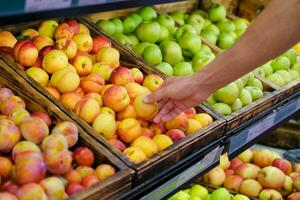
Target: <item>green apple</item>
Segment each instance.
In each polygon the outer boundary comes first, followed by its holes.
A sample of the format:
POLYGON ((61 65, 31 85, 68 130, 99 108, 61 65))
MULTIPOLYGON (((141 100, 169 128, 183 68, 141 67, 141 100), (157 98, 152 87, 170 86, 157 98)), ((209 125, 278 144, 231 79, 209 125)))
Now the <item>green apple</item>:
POLYGON ((231 20, 227 19, 223 19, 219 21, 218 20, 217 26, 221 32, 225 32, 229 33, 230 32, 234 32, 235 30, 235 26, 233 22, 231 20))
POLYGON ((255 69, 256 72, 263 77, 265 77, 265 73, 263 69, 259 67, 260 68, 255 69))
POLYGON ((210 200, 210 198, 211 194, 209 194, 205 200, 210 200))
POLYGON ((161 63, 155 66, 155 67, 168 76, 173 76, 173 70, 172 66, 168 63, 164 62, 161 62, 161 63))
POLYGON ((174 195, 167 200, 189 200, 190 199, 190 195, 182 191, 177 192, 175 195, 174 195))
POLYGON ((175 23, 174 19, 169 15, 164 14, 160 15, 159 15, 156 21, 162 26, 163 26, 168 29, 170 33, 173 33, 175 27, 175 23))
POLYGON ((160 48, 156 45, 151 45, 149 46, 144 49, 143 56, 145 60, 149 63, 153 65, 156 65, 162 62, 162 54, 160 48))
POLYGON ((134 32, 137 27, 137 25, 135 19, 132 17, 127 16, 123 21, 123 30, 124 34, 128 35, 134 32))
POLYGON ((281 70, 288 70, 291 64, 291 63, 288 57, 284 56, 280 56, 278 57, 271 62, 271 65, 274 71, 281 70))
POLYGON ((238 38, 237 34, 234 32, 229 32, 228 34, 232 36, 232 38, 236 41, 238 38))
POLYGON ((251 93, 252 99, 254 101, 263 97, 263 91, 259 88, 255 86, 246 86, 245 89, 251 93))
POLYGON ((230 105, 232 112, 234 112, 241 109, 243 106, 242 101, 238 98, 230 105))
POLYGON ((164 61, 172 65, 177 63, 183 60, 183 57, 181 47, 176 42, 172 41, 165 41, 161 43, 160 46, 162 52, 163 60, 164 61))
POLYGON ((100 20, 95 24, 105 32, 110 35, 114 35, 116 32, 116 26, 113 22, 106 20, 100 20))
POLYGON ((280 87, 284 86, 285 84, 285 82, 283 78, 278 74, 274 73, 275 74, 271 74, 265 78, 274 84, 280 87))
POLYGON ((203 44, 202 43, 200 50, 200 51, 205 53, 210 54, 213 52, 211 50, 207 45, 203 44))
POLYGON ((201 35, 204 39, 209 40, 207 41, 214 45, 217 43, 218 37, 213 31, 209 30, 203 30, 201 34, 201 35))
POLYGON ((208 64, 215 58, 214 54, 204 54, 204 55, 198 58, 196 57, 194 55, 194 57, 193 60, 192 64, 194 72, 197 72, 202 69, 208 64), (194 58, 196 58, 198 59, 194 59, 194 58))
POLYGON ((186 193, 189 194, 190 189, 186 189, 182 191, 186 193))
POLYGON ((193 14, 189 16, 187 20, 187 24, 189 24, 193 26, 197 33, 198 34, 200 34, 204 26, 205 20, 204 22, 204 18, 203 18, 199 15, 193 14))
POLYGON ((136 13, 132 13, 127 16, 130 17, 134 19, 135 21, 137 27, 140 23, 144 22, 143 21, 143 18, 138 14, 136 13))
POLYGON ((184 24, 186 25, 181 26, 176 30, 175 34, 175 38, 178 40, 184 33, 188 32, 197 34, 195 29, 194 29, 192 25, 188 24, 184 24))
POLYGON ((298 71, 294 70, 290 70, 287 72, 289 72, 292 79, 292 81, 298 79, 300 75, 298 71))
POLYGON ((264 73, 266 77, 267 76, 273 73, 273 69, 271 65, 271 62, 270 61, 266 63, 260 67, 263 71, 264 69, 264 73))
POLYGON ((135 34, 131 34, 129 35, 128 36, 128 37, 131 43, 132 47, 133 47, 138 44, 139 44, 139 40, 137 36, 135 34))
POLYGON ((217 36, 220 34, 220 30, 219 29, 216 25, 212 24, 208 25, 204 28, 204 30, 208 30, 212 32, 217 36))
POLYGON ((185 19, 185 14, 181 11, 177 11, 179 10, 172 12, 171 11, 170 15, 174 20, 176 24, 179 24, 177 25, 181 26, 185 24, 185 20, 184 17, 185 19))
POLYGON ((240 78, 243 82, 243 86, 247 85, 248 80, 249 78, 249 74, 247 74, 245 75, 240 78))
POLYGON ((158 40, 158 41, 162 41, 168 38, 169 36, 169 32, 167 28, 163 26, 159 27, 161 28, 160 35, 160 36, 158 40))
POLYGON ((238 32, 245 32, 249 25, 249 24, 248 20, 241 18, 237 18, 233 20, 233 22, 235 26, 235 31, 238 32))
POLYGON ((189 196, 197 196, 201 199, 199 200, 204 199, 208 196, 208 190, 204 187, 198 184, 195 184, 190 190, 189 194, 191 195, 189 196))
POLYGON ((285 57, 286 55, 287 59, 288 57, 291 63, 291 65, 294 65, 297 60, 297 53, 295 49, 293 48, 290 49, 283 54, 285 57))
POLYGON ((235 81, 234 82, 238 87, 239 88, 239 92, 241 92, 244 86, 242 79, 240 79, 242 78, 238 79, 235 81))
POLYGON ((140 41, 145 42, 147 42, 154 43, 158 41, 160 37, 160 34, 161 28, 158 22, 150 22, 146 23, 144 22, 140 24, 136 30, 136 33, 140 41))
POLYGON ((133 50, 137 55, 142 56, 144 51, 146 47, 153 45, 153 44, 146 42, 141 42, 143 43, 139 43, 133 47, 133 50))
POLYGON ((201 200, 201 198, 197 196, 192 196, 188 199, 191 200, 201 200))
POLYGON ((290 68, 297 71, 300 73, 300 59, 298 60, 297 60, 295 64, 290 68))
POLYGON ((206 19, 207 17, 208 19, 208 14, 204 11, 200 9, 196 9, 198 10, 194 10, 191 14, 195 14, 201 16, 201 17, 206 19))
POLYGON ((211 5, 211 6, 208 11, 209 19, 214 22, 216 22, 226 18, 226 10, 224 6, 220 4, 215 4, 211 5))
POLYGON ((192 67, 192 65, 188 62, 178 62, 180 63, 176 63, 173 67, 173 70, 174 76, 189 76, 193 74, 194 73, 192 67))
POLYGON ((157 13, 156 12, 153 8, 154 7, 148 6, 140 8, 137 12, 142 18, 145 21, 151 21, 157 17, 157 13))
MULTIPOLYGON (((226 116, 227 115, 228 115, 232 113, 231 107, 227 104, 223 103, 217 103, 213 105, 212 104, 212 108, 218 113, 226 116)), ((212 199, 212 194, 210 198, 212 199)), ((218 200, 218 199, 219 198, 215 199, 218 200)), ((223 200, 222 197, 221 199, 223 200)))
POLYGON ((222 49, 227 49, 229 48, 234 44, 235 40, 230 34, 226 33, 222 33, 219 35, 218 42, 218 46, 222 49))
POLYGON ((250 200, 247 196, 240 194, 235 195, 232 199, 233 200, 250 200))
POLYGON ((114 18, 110 20, 113 24, 114 22, 115 28, 115 34, 122 34, 123 32, 123 24, 121 20, 122 19, 116 18, 114 18))
POLYGON ((203 29, 204 29, 208 26, 212 24, 212 22, 208 19, 205 18, 204 21, 204 25, 203 29))
POLYGON ((121 34, 116 34, 115 33, 114 38, 120 42, 122 44, 130 49, 132 49, 133 45, 132 45, 131 41, 127 35, 121 34))
POLYGON ((202 42, 200 36, 194 33, 188 32, 186 32, 179 38, 178 43, 180 46, 182 50, 183 55, 190 58, 198 51, 200 50, 202 42))
POLYGON ((217 103, 213 95, 213 94, 209 96, 207 100, 206 100, 208 104, 212 106, 213 105, 217 103))
POLYGON ((238 86, 234 83, 231 83, 226 86, 217 90, 214 94, 214 97, 217 101, 222 102, 229 104, 232 104, 239 96, 239 90, 238 86))
POLYGON ((292 80, 292 79, 288 71, 284 70, 277 70, 279 71, 274 72, 278 74, 284 79, 285 83, 286 84, 290 83, 292 80))
POLYGON ((259 79, 255 78, 252 79, 252 78, 248 80, 247 85, 248 86, 255 86, 261 89, 262 91, 263 89, 263 84, 259 79))

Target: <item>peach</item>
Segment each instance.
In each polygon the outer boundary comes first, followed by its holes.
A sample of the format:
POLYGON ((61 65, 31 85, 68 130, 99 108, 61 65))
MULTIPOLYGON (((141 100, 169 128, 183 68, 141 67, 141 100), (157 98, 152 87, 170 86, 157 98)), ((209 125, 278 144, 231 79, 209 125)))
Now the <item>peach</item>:
POLYGON ((209 114, 205 113, 198 113, 200 114, 196 114, 194 117, 194 119, 198 121, 201 125, 203 127, 204 127, 212 123, 213 121, 213 119, 209 114))
POLYGON ((52 129, 51 134, 60 134, 66 137, 66 138, 68 145, 69 148, 73 146, 77 143, 78 139, 78 130, 77 126, 73 123, 72 122, 64 121, 65 122, 60 122, 52 129))
POLYGON ((75 34, 79 33, 80 29, 79 23, 74 19, 68 19, 64 22, 67 23, 69 26, 69 28, 72 33, 75 34))
POLYGON ((28 67, 32 66, 36 61, 38 57, 38 50, 37 48, 32 42, 24 40, 20 40, 15 46, 14 51, 15 58, 16 60, 21 66, 28 67))
POLYGON ((56 199, 61 200, 59 199, 64 199, 64 194, 65 190, 64 185, 61 180, 57 177, 47 177, 47 178, 43 180, 40 182, 40 186, 42 187, 45 192, 48 199, 56 199))
POLYGON ((102 91, 101 92, 101 96, 103 96, 106 90, 115 85, 111 84, 106 84, 105 86, 104 84, 102 91))
POLYGON ((53 74, 50 80, 50 84, 55 87, 62 93, 75 91, 79 85, 80 83, 80 78, 77 73, 68 68, 63 68, 65 69, 61 69, 53 73, 53 74))
POLYGON ((91 72, 88 76, 82 78, 80 82, 80 86, 86 94, 87 93, 94 92, 96 93, 100 93, 103 88, 105 84, 105 80, 103 79, 99 73, 95 72, 91 72))
POLYGON ((110 65, 98 62, 99 63, 94 64, 91 70, 91 72, 96 72, 106 81, 108 81, 113 70, 113 69, 110 65))
POLYGON ((188 129, 189 123, 187 116, 182 112, 183 113, 181 113, 172 119, 166 122, 165 125, 165 126, 168 130, 173 129, 179 129, 183 131, 186 131, 188 129))
POLYGON ((132 105, 128 105, 125 109, 126 110, 120 111, 122 112, 117 113, 117 120, 121 121, 122 120, 128 118, 137 118, 135 110, 133 106, 132 105))
POLYGON ((119 66, 120 65, 119 58, 120 60, 120 55, 118 50, 112 47, 107 46, 100 49, 97 54, 97 59, 96 57, 97 62, 100 62, 104 64, 110 65, 113 69, 119 66))
POLYGON ((54 38, 57 40, 61 38, 68 38, 68 39, 73 37, 74 33, 71 29, 69 25, 70 24, 64 23, 62 23, 58 25, 55 30, 54 34, 54 38))
POLYGON ((75 183, 70 183, 72 184, 68 184, 66 188, 66 191, 68 195, 72 196, 72 195, 81 191, 85 189, 84 188, 81 184, 75 183))
POLYGON ((21 135, 20 130, 16 127, 12 121, 5 119, 1 119, 0 122, 0 152, 10 152, 11 150, 14 146, 16 144, 20 141, 21 137, 21 135))
POLYGON ((117 85, 124 86, 129 83, 132 82, 133 82, 133 78, 131 72, 128 68, 119 66, 121 67, 119 67, 115 68, 112 72, 110 78, 110 82, 113 84, 117 85))
POLYGON ((54 37, 55 30, 58 25, 58 23, 54 20, 46 20, 44 21, 39 24, 38 31, 40 35, 45 35, 51 38, 55 38, 54 37))
POLYGON ((157 144, 159 151, 161 151, 167 148, 173 144, 173 143, 172 139, 168 136, 164 134, 158 134, 160 135, 156 135, 153 137, 153 141, 157 144))
POLYGON ((94 175, 89 175, 91 176, 88 176, 83 179, 81 185, 82 183, 82 186, 86 188, 91 186, 99 182, 99 181, 98 177, 94 175))
POLYGON ((108 38, 103 35, 100 35, 93 38, 93 45, 91 53, 96 54, 97 54, 100 49, 106 46, 111 46, 111 42, 108 38))
POLYGON ((59 91, 54 87, 48 86, 44 88, 46 89, 46 90, 58 100, 59 100, 61 95, 60 95, 59 91))
POLYGON ((92 60, 89 56, 90 55, 82 54, 76 54, 76 56, 72 59, 71 64, 75 67, 76 71, 79 76, 84 76, 88 75, 91 71, 93 65, 92 60))
POLYGON ((11 96, 4 100, 1 104, 1 112, 6 115, 9 115, 11 111, 17 108, 25 108, 25 102, 20 97, 16 96, 11 96))
POLYGON ((280 158, 277 158, 273 160, 272 165, 273 166, 274 166, 278 168, 287 175, 289 175, 291 173, 292 169, 292 165, 288 160, 280 158))
POLYGON ((280 189, 284 184, 285 180, 285 174, 279 169, 275 167, 271 166, 266 166, 268 167, 264 167, 257 175, 257 179, 262 186, 266 188, 276 189, 280 189))
POLYGON ((255 181, 257 180, 250 179, 248 179, 243 181, 240 187, 240 191, 239 191, 240 193, 245 195, 247 196, 258 197, 261 190, 263 189, 259 182, 255 181))
POLYGON ((267 199, 281 200, 283 199, 281 193, 280 195, 279 191, 272 189, 263 189, 260 193, 259 198, 263 200, 269 200, 267 199))
POLYGON ((35 38, 35 37, 39 35, 39 32, 37 30, 30 28, 28 29, 26 29, 21 31, 21 35, 26 37, 27 38, 31 39, 31 40, 35 38))
POLYGON ((74 109, 74 112, 87 123, 92 123, 98 115, 100 112, 100 106, 97 100, 93 98, 89 97, 84 97, 77 103, 74 109))
POLYGON ((52 134, 46 137, 43 141, 41 147, 44 152, 47 149, 51 149, 59 151, 67 150, 68 148, 68 143, 67 139, 64 135, 60 134, 53 134, 52 132, 52 134))
POLYGON ((287 200, 299 200, 300 198, 300 192, 296 192, 291 194, 287 197, 287 200))
POLYGON ((194 119, 188 119, 188 122, 187 135, 190 135, 201 129, 202 127, 200 123, 194 119))
POLYGON ((77 52, 77 45, 72 39, 68 38, 61 38, 55 41, 55 45, 54 45, 56 49, 62 50, 66 55, 68 58, 69 59, 73 59, 75 56, 77 52))
POLYGON ((243 178, 239 177, 241 176, 236 175, 232 175, 227 177, 226 176, 224 183, 224 187, 229 190, 232 191, 239 192, 239 189, 243 181, 243 178))
POLYGON ((5 191, 9 192, 10 193, 15 195, 16 194, 18 189, 19 189, 18 185, 13 181, 11 180, 7 180, 9 181, 4 182, 2 186, 2 190, 5 191))
POLYGON ((225 172, 225 176, 228 177, 229 176, 234 175, 234 170, 230 169, 226 169, 225 172))
POLYGON ((22 108, 15 108, 15 109, 11 111, 8 117, 9 120, 13 121, 15 125, 18 125, 30 117, 30 114, 26 109, 22 108))
POLYGON ((272 165, 273 159, 273 155, 271 151, 267 149, 260 149, 262 150, 257 150, 254 152, 253 159, 253 163, 259 166, 259 167, 263 167, 267 166, 272 165))
POLYGON ((166 130, 165 126, 163 122, 159 122, 161 123, 154 123, 149 126, 150 130, 152 130, 155 135, 162 134, 166 132, 166 130))
POLYGON ((103 106, 102 108, 101 106, 100 113, 106 113, 111 114, 115 119, 115 115, 116 115, 114 110, 113 110, 109 107, 103 106))
POLYGON ((65 174, 65 178, 67 179, 69 184, 72 183, 76 183, 80 184, 82 180, 81 176, 79 172, 73 169, 72 169, 65 174))
POLYGON ((141 118, 137 119, 141 125, 143 129, 144 128, 149 128, 149 122, 143 119, 139 119, 141 118))
POLYGON ((124 86, 127 91, 129 96, 131 99, 131 101, 135 101, 133 100, 138 96, 145 94, 149 94, 151 92, 148 89, 134 82, 129 82, 131 83, 128 83, 124 86))
POLYGON ((16 196, 15 195, 8 192, 0 192, 0 199, 7 200, 18 200, 16 196))
POLYGON ((87 176, 94 175, 95 172, 93 168, 88 166, 78 166, 76 169, 77 173, 78 171, 82 179, 86 177, 87 176))
POLYGON ((141 149, 146 155, 149 159, 151 157, 158 152, 158 147, 156 143, 150 138, 145 136, 140 136, 134 140, 131 144, 131 147, 135 147, 141 149))
POLYGON ((38 35, 40 36, 36 36, 33 40, 33 44, 37 47, 38 51, 42 50, 44 47, 48 46, 52 46, 54 45, 54 41, 49 37, 44 35, 38 35))
POLYGON ((145 136, 151 138, 153 138, 155 134, 154 133, 151 129, 143 127, 142 128, 141 136, 145 136))
POLYGON ((42 62, 47 53, 53 49, 53 46, 47 46, 45 47, 44 48, 40 50, 39 54, 39 58, 41 58, 42 62))
POLYGON ((285 178, 284 184, 282 188, 278 191, 283 195, 281 196, 287 197, 293 190, 293 181, 290 177, 286 175, 285 178))
POLYGON ((17 192, 17 196, 19 200, 27 200, 31 199, 38 200, 47 200, 47 197, 43 189, 39 184, 33 183, 28 183, 30 184, 23 185, 17 192))
POLYGON ((85 24, 79 23, 79 32, 78 33, 86 34, 90 34, 90 33, 89 29, 84 25, 85 24))
POLYGON ((137 84, 142 84, 144 79, 143 73, 137 68, 131 68, 130 70, 132 74, 134 82, 139 83, 137 84))
POLYGON ((133 103, 133 105, 135 109, 136 113, 138 117, 146 120, 150 120, 158 113, 159 107, 157 103, 147 104, 149 103, 144 103, 143 98, 144 100, 145 95, 141 95, 136 97, 133 103))
POLYGON ((23 137, 27 140, 37 144, 41 143, 44 138, 48 136, 49 132, 49 129, 47 125, 42 119, 35 117, 30 117, 23 121, 19 126, 21 132, 23 137))
POLYGON ((89 98, 93 98, 94 99, 99 103, 100 107, 104 104, 103 103, 101 95, 97 93, 92 92, 85 95, 85 97, 89 98))
POLYGON ((90 52, 92 49, 93 45, 93 41, 92 37, 88 34, 80 33, 76 34, 75 34, 72 39, 74 40, 77 45, 78 50, 84 52, 90 52))
POLYGON ((0 34, 0 47, 9 47, 13 48, 17 42, 17 40, 13 35, 11 32, 7 31, 1 31, 0 34))
POLYGON ((225 173, 223 169, 220 167, 218 166, 214 168, 204 175, 204 181, 205 183, 209 183, 211 185, 215 187, 219 187, 219 186, 223 185, 224 182, 226 177, 225 178, 225 173))
POLYGON ((109 144, 117 149, 122 152, 123 152, 126 147, 124 143, 117 139, 113 138, 111 139, 109 139, 108 142, 109 144))
POLYGON ((127 119, 122 120, 118 126, 118 135, 120 139, 124 142, 129 143, 133 141, 141 135, 142 128, 141 127, 140 123, 135 119, 131 118, 127 118, 127 119))
POLYGON ((191 107, 192 108, 189 108, 183 111, 186 115, 188 117, 186 118, 193 119, 194 119, 195 115, 197 114, 195 108, 191 107))
POLYGON ((18 156, 17 155, 15 162, 16 176, 19 184, 24 185, 24 184, 33 183, 38 183, 45 178, 46 174, 46 166, 40 153, 32 152, 25 152, 18 156))
POLYGON ((93 129, 98 133, 102 135, 107 139, 112 139, 116 131, 116 122, 114 116, 108 113, 104 112, 104 113, 99 114, 95 119, 92 125, 93 129))
POLYGON ((15 145, 12 151, 12 158, 15 162, 18 156, 22 156, 23 153, 29 152, 33 152, 41 155, 41 151, 39 147, 34 143, 29 141, 27 141, 25 140, 20 142, 15 145))
POLYGON ((43 151, 44 155, 44 160, 47 167, 47 170, 51 172, 52 174, 57 175, 62 175, 66 173, 71 169, 72 165, 72 157, 71 153, 67 150, 58 151, 54 149, 47 149, 43 151))
POLYGON ((43 112, 35 112, 30 116, 35 117, 37 117, 41 119, 49 126, 52 124, 51 117, 50 119, 49 115, 43 112))
POLYGON ((171 129, 167 131, 166 135, 168 135, 172 140, 172 141, 176 142, 180 140, 181 140, 186 137, 184 133, 184 132, 179 129, 171 129))
POLYGON ((240 154, 239 153, 238 157, 242 162, 247 163, 251 162, 253 158, 253 154, 254 154, 252 150, 250 149, 248 149, 246 150, 240 154))
POLYGON ((62 94, 60 98, 61 103, 66 107, 72 110, 74 109, 76 105, 76 104, 84 97, 76 92, 68 92, 63 94, 62 94))
POLYGON ((66 68, 68 65, 68 58, 65 53, 61 50, 55 49, 51 50, 44 56, 44 58, 42 64, 43 69, 49 73, 52 74, 57 71, 61 69, 66 68))
POLYGON ((147 88, 152 92, 156 91, 163 83, 163 79, 159 76, 155 74, 150 74, 146 76, 143 81, 143 86, 147 88))
POLYGON ((245 163, 240 165, 235 169, 235 174, 238 175, 244 179, 256 179, 258 173, 261 169, 257 166, 253 164, 249 163, 245 163))
POLYGON ((131 162, 135 163, 139 163, 147 159, 147 157, 143 151, 138 148, 134 147, 130 147, 126 148, 123 152, 128 158, 131 162))
POLYGON ((6 88, 0 88, 0 101, 3 101, 12 96, 14 96, 14 94, 10 89, 6 88))
POLYGON ((32 66, 33 67, 42 68, 42 61, 41 57, 38 57, 36 61, 32 66))
POLYGON ((78 165, 87 166, 91 166, 94 162, 94 154, 89 148, 85 147, 77 147, 73 153, 73 157, 75 161, 78 165))
POLYGON ((103 99, 104 105, 109 107, 113 109, 114 111, 119 112, 123 110, 129 105, 130 101, 129 95, 128 94, 125 88, 121 86, 113 85, 105 91, 103 95, 103 99))
POLYGON ((237 157, 236 157, 232 159, 230 163, 230 167, 229 168, 233 170, 234 170, 239 166, 243 164, 243 162, 237 157))
POLYGON ((26 70, 27 75, 28 75, 38 83, 43 86, 47 86, 49 80, 49 76, 48 76, 47 72, 40 68, 36 67, 30 67, 30 68, 26 70))
POLYGON ((0 157, 0 175, 1 179, 6 179, 10 177, 12 170, 12 164, 11 160, 8 159, 8 158, 1 156, 0 157))
POLYGON ((114 175, 116 172, 115 168, 108 164, 100 164, 100 166, 99 164, 95 170, 95 172, 96 176, 100 179, 98 180, 104 180, 110 176, 114 175))

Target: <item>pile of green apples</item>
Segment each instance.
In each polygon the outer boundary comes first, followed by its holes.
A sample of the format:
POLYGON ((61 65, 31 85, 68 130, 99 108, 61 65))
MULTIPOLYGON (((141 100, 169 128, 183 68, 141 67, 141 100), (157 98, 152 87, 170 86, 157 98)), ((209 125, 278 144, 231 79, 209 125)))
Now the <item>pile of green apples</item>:
POLYGON ((219 188, 215 190, 210 194, 206 188, 198 184, 194 184, 190 189, 181 190, 167 200, 250 200, 247 196, 240 194, 234 195, 230 193, 227 189, 223 188, 219 188))
POLYGON ((96 25, 119 41, 124 45, 133 50, 137 55, 141 56, 150 64, 155 66, 164 73, 169 76, 188 76, 201 69, 215 58, 214 54, 208 46, 202 43, 201 36, 205 38, 213 44, 219 43, 223 47, 229 47, 227 40, 229 35, 237 35, 236 38, 244 32, 247 27, 248 22, 243 19, 237 19, 233 21, 226 19, 226 10, 221 4, 213 4, 207 13, 202 10, 195 10, 190 14, 186 14, 180 11, 175 11, 169 14, 158 14, 153 7, 148 6, 141 8, 134 13, 130 14, 123 19, 115 18, 108 20, 99 20, 96 25))
POLYGON ((250 73, 231 83, 224 87, 219 89, 215 92, 207 99, 207 103, 218 113, 226 116, 257 100, 263 97, 264 94, 263 89, 263 85, 261 81, 254 76, 254 72, 250 72, 250 73))
POLYGON ((296 49, 292 48, 280 56, 270 61, 258 68, 258 73, 264 77, 271 82, 279 87, 282 87, 291 82, 299 78, 300 76, 300 58, 297 54, 296 49))

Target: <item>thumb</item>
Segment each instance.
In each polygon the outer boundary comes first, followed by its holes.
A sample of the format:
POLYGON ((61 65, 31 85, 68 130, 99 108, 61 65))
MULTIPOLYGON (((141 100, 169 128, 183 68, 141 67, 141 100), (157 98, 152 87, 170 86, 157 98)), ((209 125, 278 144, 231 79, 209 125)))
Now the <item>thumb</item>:
POLYGON ((157 102, 165 97, 166 94, 164 88, 162 87, 160 88, 154 92, 144 97, 144 99, 143 99, 145 103, 153 103, 157 102))

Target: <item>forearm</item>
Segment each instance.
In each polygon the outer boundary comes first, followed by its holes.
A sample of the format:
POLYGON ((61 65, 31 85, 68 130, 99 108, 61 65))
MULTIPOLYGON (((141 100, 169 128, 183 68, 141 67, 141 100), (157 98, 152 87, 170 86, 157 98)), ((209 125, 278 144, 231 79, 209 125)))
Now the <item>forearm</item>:
POLYGON ((247 31, 235 45, 220 55, 202 70, 194 75, 194 77, 202 86, 204 85, 208 88, 208 92, 212 92, 221 87, 222 87, 270 60, 287 50, 300 40, 300 0, 291 0, 285 1, 277 0, 273 0, 265 10, 259 15, 248 29, 247 31))

